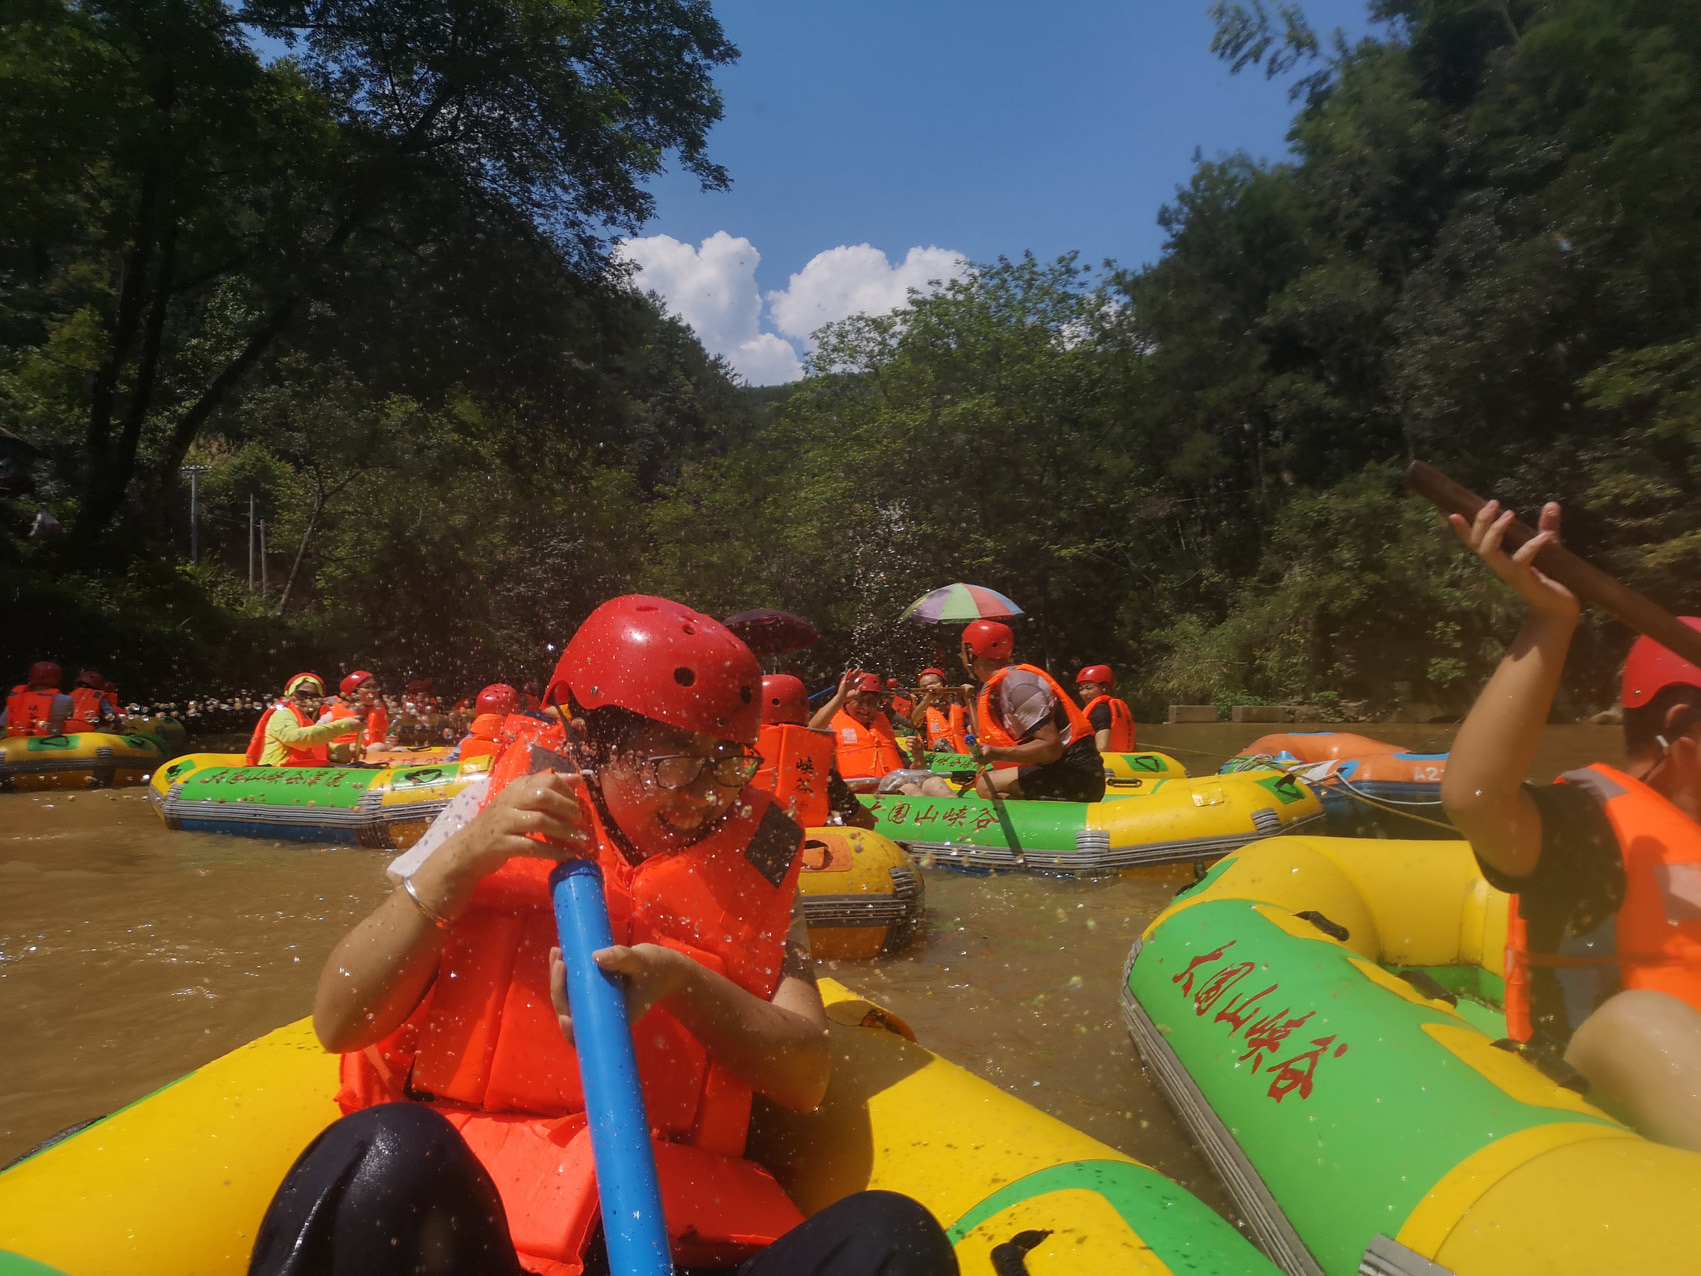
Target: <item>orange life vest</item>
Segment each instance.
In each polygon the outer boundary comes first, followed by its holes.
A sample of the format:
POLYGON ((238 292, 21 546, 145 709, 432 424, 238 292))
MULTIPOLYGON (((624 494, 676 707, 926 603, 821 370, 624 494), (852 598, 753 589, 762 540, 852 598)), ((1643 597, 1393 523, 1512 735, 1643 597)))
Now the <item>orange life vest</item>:
POLYGON ((474 758, 493 755, 500 751, 502 744, 498 737, 504 723, 504 715, 492 713, 477 715, 470 725, 469 734, 462 741, 460 747, 460 760, 465 761, 474 758))
POLYGON ((7 702, 7 736, 48 736, 53 734, 52 711, 55 698, 62 693, 52 688, 40 689, 27 687, 13 692, 7 702))
POLYGON ((382 705, 376 703, 368 709, 363 709, 358 702, 351 702, 339 697, 329 697, 324 703, 321 720, 328 718, 332 720, 347 719, 357 724, 357 729, 335 738, 330 744, 341 746, 367 745, 384 742, 387 731, 388 716, 382 705))
POLYGON ((774 793, 782 810, 805 829, 826 825, 829 816, 828 777, 835 762, 834 733, 792 724, 772 724, 762 728, 757 745, 764 761, 751 783, 774 793))
MULTIPOLYGON (((292 700, 282 700, 263 713, 257 723, 246 750, 246 764, 252 766, 260 765, 265 748, 267 727, 272 714, 288 710, 302 727, 314 725, 292 700)), ((329 766, 328 746, 322 743, 308 748, 286 747, 286 759, 282 766, 329 766)))
MULTIPOLYGON (((429 1103, 454 1123, 497 1184, 523 1268, 552 1276, 580 1273, 582 1252, 599 1212, 576 1054, 561 1033, 548 998, 548 952, 558 942, 547 885, 550 860, 515 859, 483 881, 447 941, 433 986, 403 1026, 377 1045, 342 1057, 339 1103, 345 1112, 405 1098, 429 1103)), ((661 854, 632 867, 615 848, 589 805, 616 943, 654 942, 683 953, 765 1000, 777 989, 801 861, 802 833, 767 792, 748 787, 709 838, 686 850, 661 854)), ((751 1088, 718 1062, 663 1008, 657 1005, 634 1027, 634 1041, 674 1256, 679 1265, 735 1265, 803 1220, 767 1170, 743 1158, 752 1102, 751 1088)), ((527 770, 517 755, 504 755, 489 792, 527 770)), ((556 729, 528 733, 521 743, 560 741, 556 729)))
POLYGON ((893 695, 890 702, 892 710, 899 716, 903 718, 913 720, 914 701, 909 697, 893 695))
POLYGON ((1701 1010, 1701 826, 1651 787, 1601 763, 1561 776, 1561 782, 1578 785, 1599 801, 1613 830, 1625 870, 1625 895, 1613 922, 1616 952, 1599 958, 1529 952, 1524 922, 1513 899, 1513 922, 1508 935, 1506 1012, 1509 1034, 1521 1040, 1529 1039, 1529 966, 1555 967, 1617 965, 1622 988, 1660 990, 1701 1010))
POLYGON ((1010 673, 1018 669, 1037 675, 1048 685, 1057 702, 1067 714, 1068 730, 1061 733, 1061 742, 1065 747, 1078 740, 1095 738, 1090 723, 1075 702, 1049 674, 1033 665, 1017 664, 998 670, 985 682, 977 703, 977 737, 981 743, 1003 748, 1016 746, 1021 741, 1010 734, 991 709, 993 692, 1010 673))
POLYGON ((1110 734, 1108 752, 1129 752, 1135 747, 1135 720, 1127 704, 1121 699, 1102 694, 1083 707, 1082 712, 1089 720, 1093 708, 1104 702, 1110 709, 1110 734))
POLYGON ((929 706, 925 712, 924 728, 927 748, 948 748, 957 753, 965 754, 969 751, 966 735, 966 715, 963 706, 951 703, 945 712, 935 706, 929 706))
POLYGON ((838 765, 841 775, 848 779, 879 778, 906 765, 889 720, 884 713, 876 713, 872 727, 865 727, 841 708, 830 723, 835 742, 838 765))
POLYGON ((76 687, 69 693, 74 707, 72 716, 79 730, 94 730, 102 723, 103 717, 113 717, 112 709, 103 709, 109 702, 108 694, 89 687, 76 687))

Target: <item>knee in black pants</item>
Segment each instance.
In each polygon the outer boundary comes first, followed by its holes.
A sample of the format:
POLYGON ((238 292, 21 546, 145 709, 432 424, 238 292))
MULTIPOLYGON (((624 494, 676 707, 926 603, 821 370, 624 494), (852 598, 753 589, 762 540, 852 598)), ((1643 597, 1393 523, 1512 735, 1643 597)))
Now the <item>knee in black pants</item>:
POLYGON ((958 1266, 953 1249, 942 1228, 924 1205, 902 1194, 877 1190, 852 1194, 816 1214, 741 1267, 738 1276, 957 1276, 958 1266))
POLYGON ((504 1210, 494 1182, 451 1124, 438 1113, 417 1103, 393 1103, 362 1110, 334 1122, 309 1145, 286 1175, 261 1224, 248 1270, 253 1276, 523 1276, 509 1238, 504 1210))

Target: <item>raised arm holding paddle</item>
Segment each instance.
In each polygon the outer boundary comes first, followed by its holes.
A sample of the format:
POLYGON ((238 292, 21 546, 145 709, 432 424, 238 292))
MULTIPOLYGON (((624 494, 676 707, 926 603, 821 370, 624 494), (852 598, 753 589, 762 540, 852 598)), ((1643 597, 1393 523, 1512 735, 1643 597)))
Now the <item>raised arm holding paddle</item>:
POLYGON ((1535 529, 1419 462, 1407 474, 1407 485, 1442 508, 1459 539, 1528 604, 1528 618, 1457 733, 1442 790, 1442 800, 1492 884, 1519 896, 1507 981, 1508 1032, 1541 1048, 1559 1049, 1591 1086, 1590 1098, 1658 1141, 1701 1151, 1701 822, 1701 619, 1676 617, 1562 548, 1560 505, 1545 504, 1535 529), (1621 697, 1628 762, 1623 770, 1597 763, 1543 787, 1525 784, 1559 682, 1582 599, 1601 607, 1640 632, 1626 663, 1621 697))

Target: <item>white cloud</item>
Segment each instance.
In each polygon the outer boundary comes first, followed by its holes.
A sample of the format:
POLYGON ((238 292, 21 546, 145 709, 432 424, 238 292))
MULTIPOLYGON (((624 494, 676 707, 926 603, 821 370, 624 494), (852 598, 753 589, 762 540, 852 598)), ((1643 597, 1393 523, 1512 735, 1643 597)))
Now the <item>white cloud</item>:
POLYGON ((754 277, 761 256, 748 240, 719 231, 695 247, 664 235, 625 240, 616 254, 635 265, 637 286, 660 295, 671 311, 688 324, 709 352, 723 357, 751 384, 776 384, 798 379, 803 372, 795 349, 779 337, 760 331, 761 299, 754 277))
POLYGON ((968 264, 959 253, 936 247, 912 247, 904 259, 894 267, 883 252, 867 244, 841 246, 819 253, 799 272, 791 275, 787 289, 767 293, 774 326, 784 335, 805 342, 820 326, 857 314, 885 314, 907 303, 909 289, 926 290, 931 281, 956 279, 967 273, 968 264))
POLYGON ((661 295, 669 310, 689 325, 709 352, 723 357, 751 385, 772 385, 796 380, 803 375, 798 349, 818 327, 859 313, 884 314, 907 303, 909 288, 925 290, 933 280, 961 278, 969 268, 959 253, 935 247, 912 247, 897 266, 872 245, 841 246, 819 253, 790 278, 787 288, 767 293, 768 315, 776 332, 762 330, 763 300, 755 281, 761 255, 749 240, 720 230, 695 247, 664 234, 624 240, 616 255, 634 266, 637 287, 661 295))

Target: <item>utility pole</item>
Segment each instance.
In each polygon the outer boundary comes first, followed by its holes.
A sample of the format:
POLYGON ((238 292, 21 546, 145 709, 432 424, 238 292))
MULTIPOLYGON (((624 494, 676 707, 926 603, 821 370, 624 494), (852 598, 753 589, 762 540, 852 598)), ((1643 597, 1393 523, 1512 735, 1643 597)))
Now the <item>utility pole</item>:
POLYGON ((248 588, 250 593, 254 593, 255 583, 256 521, 255 522, 256 508, 255 497, 251 492, 249 506, 248 549, 248 588))
POLYGON ((269 592, 268 566, 266 552, 266 524, 264 520, 259 520, 259 533, 261 584, 261 595, 264 599, 269 592))
POLYGON ((199 565, 198 504, 198 481, 200 476, 209 472, 210 466, 183 466, 180 471, 190 477, 191 489, 191 507, 190 511, 191 533, 191 561, 193 565, 199 565))

